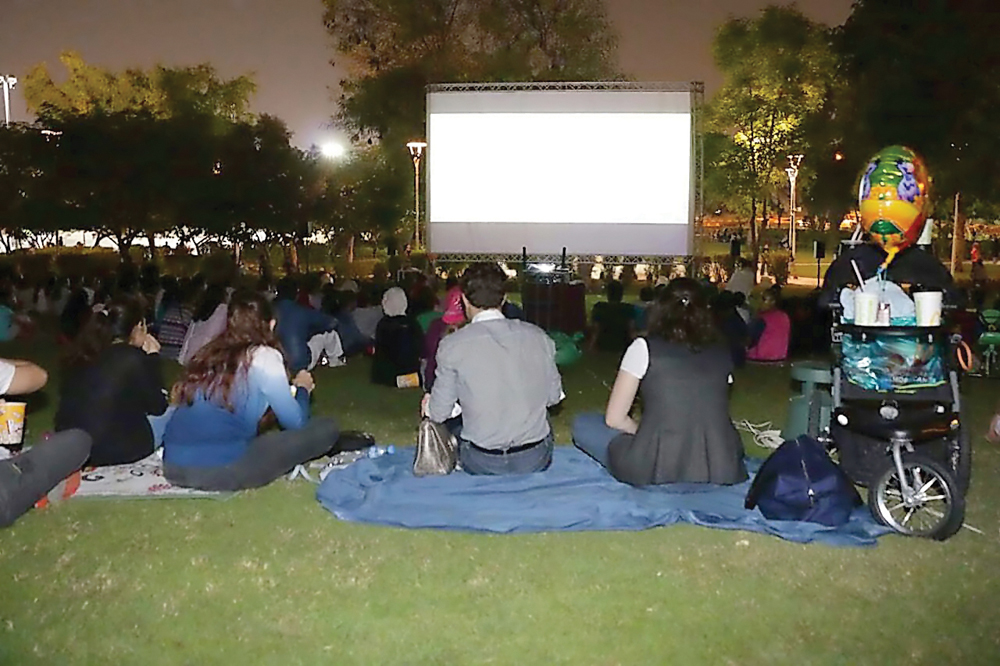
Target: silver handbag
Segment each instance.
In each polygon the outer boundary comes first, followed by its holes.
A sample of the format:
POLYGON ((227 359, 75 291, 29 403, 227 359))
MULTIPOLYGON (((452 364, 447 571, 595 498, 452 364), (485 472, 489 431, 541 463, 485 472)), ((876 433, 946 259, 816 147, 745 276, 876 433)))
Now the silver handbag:
POLYGON ((419 425, 417 446, 413 466, 413 474, 418 477, 432 475, 447 475, 455 469, 457 460, 457 440, 444 425, 435 423, 425 417, 419 425))

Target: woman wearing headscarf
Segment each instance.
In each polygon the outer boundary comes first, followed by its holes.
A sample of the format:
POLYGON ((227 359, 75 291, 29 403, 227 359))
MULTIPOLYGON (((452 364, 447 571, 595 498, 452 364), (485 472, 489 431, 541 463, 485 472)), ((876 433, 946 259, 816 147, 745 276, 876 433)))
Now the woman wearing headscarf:
POLYGON ((393 287, 386 291, 382 300, 383 317, 377 325, 375 339, 375 350, 372 368, 372 379, 373 383, 396 387, 415 386, 419 384, 420 357, 422 337, 419 327, 415 321, 406 315, 408 304, 405 292, 400 287, 393 287))

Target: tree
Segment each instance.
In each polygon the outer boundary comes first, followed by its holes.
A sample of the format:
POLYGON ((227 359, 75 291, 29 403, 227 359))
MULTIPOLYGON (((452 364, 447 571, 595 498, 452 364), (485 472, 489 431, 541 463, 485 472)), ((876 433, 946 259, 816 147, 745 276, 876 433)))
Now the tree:
POLYGON ((233 122, 250 119, 249 98, 257 89, 252 77, 242 76, 227 80, 220 79, 212 66, 205 64, 171 69, 158 64, 149 71, 132 69, 116 72, 86 63, 77 52, 67 51, 60 54, 60 61, 67 71, 67 78, 62 84, 56 84, 51 77, 46 64, 42 63, 32 68, 23 80, 23 91, 28 107, 44 120, 96 114, 141 113, 160 119, 186 114, 208 115, 233 122))
POLYGON ((748 202, 751 244, 755 263, 759 258, 758 205, 766 203, 774 189, 783 181, 784 157, 791 152, 804 152, 806 147, 803 126, 806 118, 823 107, 831 88, 837 60, 826 29, 810 21, 794 8, 770 6, 755 19, 730 19, 718 29, 713 46, 715 60, 724 77, 724 83, 709 104, 708 128, 729 138, 729 145, 719 146, 717 161, 708 163, 709 169, 721 169, 727 173, 722 180, 733 184, 732 193, 748 202))
POLYGON ((1000 186, 994 169, 1000 149, 1000 81, 995 74, 1000 68, 1000 15, 993 0, 911 0, 905 4, 886 0, 859 0, 839 35, 838 43, 850 85, 839 113, 854 154, 848 156, 859 171, 865 160, 885 145, 900 144, 910 146, 926 159, 934 181, 937 217, 951 218, 956 195, 961 193, 962 206, 971 211, 989 214, 1000 201, 1000 186))
POLYGON ((617 41, 601 0, 348 0, 324 0, 326 25, 339 58, 347 62, 348 76, 340 82, 341 93, 336 122, 351 133, 353 139, 374 146, 380 143, 389 148, 381 152, 364 155, 354 167, 365 175, 351 175, 350 198, 350 220, 340 217, 338 222, 353 230, 348 237, 360 237, 353 225, 365 219, 372 239, 393 243, 397 236, 406 237, 398 203, 412 196, 412 168, 403 146, 408 141, 425 135, 425 89, 428 84, 453 82, 602 80, 620 78, 615 65, 617 41), (367 195, 380 197, 365 204, 359 198, 367 195))
POLYGON ((325 215, 318 221, 328 237, 347 252, 348 261, 353 261, 357 240, 371 242, 376 247, 381 243, 392 253, 401 240, 407 243, 413 231, 412 217, 407 217, 407 211, 412 195, 412 185, 398 177, 399 166, 387 155, 383 146, 377 144, 360 150, 330 174, 324 191, 325 215))
POLYGON ((617 43, 601 0, 363 0, 324 0, 326 26, 338 54, 348 63, 349 75, 341 83, 342 92, 337 120, 356 135, 383 138, 390 134, 401 140, 423 135, 425 86, 430 83, 520 80, 582 80, 618 78, 614 62, 617 43))
POLYGON ((254 120, 247 109, 254 82, 247 76, 222 81, 210 65, 176 68, 157 66, 148 71, 133 69, 115 72, 87 64, 74 52, 65 52, 60 59, 69 74, 63 84, 54 83, 44 63, 33 68, 23 82, 28 106, 37 113, 41 124, 59 133, 51 199, 64 227, 91 230, 114 239, 123 255, 138 236, 145 234, 153 252, 157 233, 178 228, 182 235, 192 236, 192 219, 204 223, 201 204, 214 184, 212 177, 217 163, 218 138, 230 132, 233 126, 254 120))

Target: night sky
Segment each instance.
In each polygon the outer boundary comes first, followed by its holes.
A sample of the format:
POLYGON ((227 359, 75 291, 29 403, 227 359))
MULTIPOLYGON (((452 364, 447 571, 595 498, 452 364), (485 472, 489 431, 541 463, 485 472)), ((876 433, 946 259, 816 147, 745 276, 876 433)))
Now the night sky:
MULTIPOLYGON (((187 65, 210 61, 224 77, 255 73, 259 91, 252 101, 253 110, 281 116, 295 134, 294 142, 304 147, 339 137, 337 131, 327 126, 336 106, 330 87, 335 86, 341 74, 329 64, 334 55, 322 24, 322 2, 313 0, 0 0, 0 73, 22 77, 34 63, 45 61, 58 80, 58 54, 67 48, 79 51, 86 61, 117 69, 129 66, 148 67, 158 62, 168 65, 187 65)), ((710 46, 715 27, 732 14, 750 16, 771 2, 764 0, 605 0, 620 38, 619 61, 624 72, 639 81, 706 81, 710 93, 721 81, 711 59, 710 46)), ((852 0, 799 0, 798 7, 812 18, 835 26, 849 16, 852 0)), ((12 120, 28 120, 22 97, 16 88, 12 96, 12 120)))

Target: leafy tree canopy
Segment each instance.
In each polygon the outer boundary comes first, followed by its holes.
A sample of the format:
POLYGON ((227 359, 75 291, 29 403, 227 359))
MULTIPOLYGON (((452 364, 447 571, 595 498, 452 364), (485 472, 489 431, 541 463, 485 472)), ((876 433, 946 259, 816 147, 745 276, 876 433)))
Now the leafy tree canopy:
POLYGON ((750 210, 751 245, 757 246, 756 216, 758 203, 769 198, 776 188, 784 183, 785 156, 792 152, 805 152, 807 141, 803 131, 807 118, 823 108, 832 89, 837 61, 828 32, 823 26, 813 23, 794 8, 769 6, 757 18, 731 18, 718 29, 713 45, 715 60, 724 77, 723 86, 710 101, 707 126, 716 136, 707 144, 708 188, 716 188, 716 196, 722 196, 732 210, 750 210))
POLYGON ((881 147, 894 144, 910 145, 928 160, 940 202, 961 191, 965 197, 1000 203, 1000 186, 995 171, 1000 148, 1000 19, 995 0, 911 0, 905 4, 888 0, 859 0, 839 35, 838 44, 844 60, 843 76, 849 84, 840 112, 849 159, 860 169, 864 161, 881 147))
POLYGON ((158 65, 148 71, 133 68, 117 72, 86 63, 77 52, 68 51, 61 54, 60 61, 69 75, 62 84, 55 84, 45 63, 34 66, 23 81, 24 95, 29 108, 44 120, 58 119, 73 115, 132 113, 144 113, 156 118, 167 118, 186 113, 197 113, 237 121, 249 119, 249 98, 255 91, 256 85, 250 76, 242 76, 227 80, 220 79, 212 66, 204 64, 189 67, 171 68, 158 65))
POLYGON ((560 80, 596 80, 617 78, 616 59, 617 40, 601 0, 378 0, 324 0, 326 26, 339 56, 348 64, 348 76, 341 83, 342 92, 337 120, 357 136, 384 138, 391 133, 399 140, 423 135, 425 88, 426 84, 468 81, 560 80))

